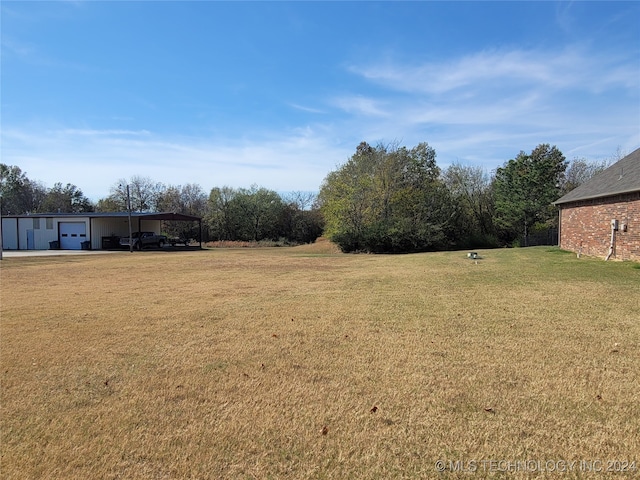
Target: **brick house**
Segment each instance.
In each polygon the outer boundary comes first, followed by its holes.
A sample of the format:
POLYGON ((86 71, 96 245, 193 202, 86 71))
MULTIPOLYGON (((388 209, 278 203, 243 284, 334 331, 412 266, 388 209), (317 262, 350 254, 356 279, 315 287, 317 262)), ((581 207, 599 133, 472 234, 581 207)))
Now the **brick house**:
POLYGON ((559 246, 564 249, 591 256, 598 256, 608 259, 631 260, 640 261, 640 147, 588 181, 554 202, 559 208, 559 246))

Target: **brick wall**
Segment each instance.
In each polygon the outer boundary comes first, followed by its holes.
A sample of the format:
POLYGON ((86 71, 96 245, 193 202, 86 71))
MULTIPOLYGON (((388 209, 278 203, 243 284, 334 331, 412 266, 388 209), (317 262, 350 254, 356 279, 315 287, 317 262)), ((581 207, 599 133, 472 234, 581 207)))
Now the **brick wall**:
POLYGON ((559 243, 561 248, 591 256, 606 257, 609 251, 611 236, 611 219, 618 219, 619 229, 615 234, 615 250, 612 259, 640 261, 640 191, 606 198, 582 201, 561 205, 560 216, 560 239, 559 243), (622 230, 622 224, 626 224, 626 232, 622 230))

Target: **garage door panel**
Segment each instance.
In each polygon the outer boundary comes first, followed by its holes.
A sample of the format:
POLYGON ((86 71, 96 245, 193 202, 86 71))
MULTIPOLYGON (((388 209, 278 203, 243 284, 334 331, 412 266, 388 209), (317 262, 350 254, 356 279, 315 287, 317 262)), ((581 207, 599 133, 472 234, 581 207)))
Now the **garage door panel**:
POLYGON ((62 222, 59 224, 60 240, 60 249, 77 250, 81 250, 81 243, 86 240, 86 223, 82 222, 62 222))

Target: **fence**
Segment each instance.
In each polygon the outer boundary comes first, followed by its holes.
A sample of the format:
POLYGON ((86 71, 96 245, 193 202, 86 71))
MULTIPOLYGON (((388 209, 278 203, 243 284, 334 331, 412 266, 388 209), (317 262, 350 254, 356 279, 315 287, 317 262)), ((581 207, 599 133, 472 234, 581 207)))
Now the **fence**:
POLYGON ((528 246, 551 245, 558 245, 558 228, 552 228, 550 229, 530 234, 521 238, 521 246, 528 246))

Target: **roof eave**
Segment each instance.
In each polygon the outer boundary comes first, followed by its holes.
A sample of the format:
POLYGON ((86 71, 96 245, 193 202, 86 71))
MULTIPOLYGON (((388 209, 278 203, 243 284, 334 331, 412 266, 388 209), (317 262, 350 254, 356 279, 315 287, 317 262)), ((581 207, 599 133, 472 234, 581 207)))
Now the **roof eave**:
POLYGON ((640 192, 640 189, 634 188, 632 189, 619 191, 617 192, 609 192, 604 194, 587 196, 564 200, 561 198, 557 201, 552 203, 555 205, 559 205, 563 204, 583 201, 611 197, 631 193, 640 192))

